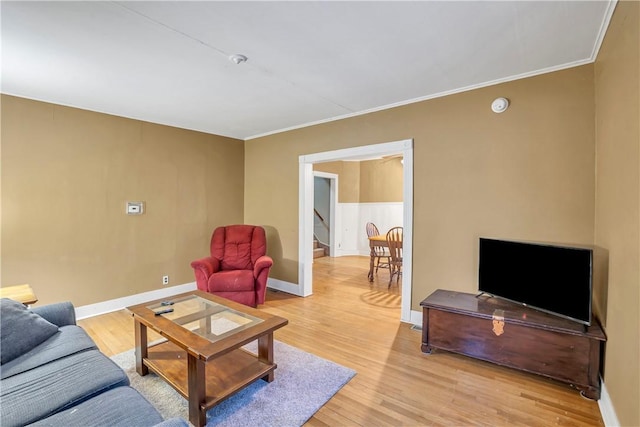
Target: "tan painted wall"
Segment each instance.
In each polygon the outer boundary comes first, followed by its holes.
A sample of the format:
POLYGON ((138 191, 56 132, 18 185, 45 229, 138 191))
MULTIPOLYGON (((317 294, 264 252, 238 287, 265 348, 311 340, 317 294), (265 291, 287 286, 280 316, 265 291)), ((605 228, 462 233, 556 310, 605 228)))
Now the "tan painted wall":
POLYGON ((604 379, 619 420, 622 426, 640 426, 640 420, 640 82, 640 32, 639 27, 640 3, 633 1, 621 1, 617 5, 595 65, 596 142, 597 158, 597 171, 595 233, 596 244, 609 249, 609 274, 606 331, 608 338, 604 379))
POLYGON ((403 202, 403 167, 399 158, 389 158, 389 159, 362 161, 360 169, 360 180, 361 184, 360 199, 361 203, 403 202))
POLYGON ((339 176, 338 183, 338 203, 359 203, 360 199, 360 188, 361 184, 360 177, 360 162, 346 162, 339 161, 335 162, 326 162, 313 165, 313 170, 336 174, 339 176))
POLYGON ((313 164, 313 170, 333 173, 339 176, 338 183, 338 202, 343 203, 369 203, 402 202, 403 188, 403 168, 399 158, 391 158, 357 162, 349 161, 341 161, 313 164))
POLYGON ((244 145, 242 141, 3 95, 1 112, 2 186, 2 286, 23 283, 31 284, 42 304, 68 300, 79 306, 99 302, 161 288, 161 276, 170 275, 170 284, 182 284, 195 281, 189 262, 208 253, 209 240, 214 226, 243 221, 244 145), (126 200, 142 200, 146 202, 146 214, 139 216, 128 216, 124 213, 126 200))
POLYGON ((593 243, 595 146, 594 140, 593 65, 588 65, 338 121, 286 132, 247 141, 245 147, 245 221, 270 225, 269 246, 276 248, 273 277, 293 283, 298 283, 298 156, 357 146, 409 139, 414 140, 414 196, 414 282, 411 307, 419 311, 419 302, 436 289, 443 288, 472 292, 477 291, 477 245, 479 236, 589 244, 593 243), (513 105, 504 114, 493 114, 489 104, 498 96, 508 97, 513 105))

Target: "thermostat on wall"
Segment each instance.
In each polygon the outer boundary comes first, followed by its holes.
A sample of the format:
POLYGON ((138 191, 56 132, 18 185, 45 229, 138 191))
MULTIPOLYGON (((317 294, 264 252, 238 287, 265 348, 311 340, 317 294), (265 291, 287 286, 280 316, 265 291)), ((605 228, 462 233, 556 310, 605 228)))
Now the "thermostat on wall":
POLYGON ((126 202, 126 211, 127 215, 140 215, 144 213, 144 202, 126 202))

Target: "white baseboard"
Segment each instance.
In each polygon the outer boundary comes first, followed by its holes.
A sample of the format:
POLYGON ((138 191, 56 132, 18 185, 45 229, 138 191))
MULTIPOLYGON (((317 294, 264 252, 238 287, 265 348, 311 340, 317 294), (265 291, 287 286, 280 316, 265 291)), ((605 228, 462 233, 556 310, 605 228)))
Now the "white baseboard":
POLYGON ((611 399, 604 382, 601 377, 601 396, 599 400, 598 399, 598 404, 603 421, 606 427, 619 427, 620 425, 614 408, 611 399))
MULTIPOLYGON (((155 290, 102 302, 78 307, 75 308, 76 317, 78 320, 120 310, 126 307, 142 303, 146 301, 151 301, 198 289, 195 282, 191 282, 184 284, 155 290)), ((300 288, 298 285, 276 279, 269 278, 267 286, 270 288, 300 296, 300 288)))
POLYGON ((289 282, 279 280, 279 279, 268 278, 267 285, 268 288, 271 289, 284 292, 298 296, 306 297, 311 295, 311 293, 307 295, 303 295, 302 287, 297 284, 289 282))
POLYGON ((409 323, 422 327, 423 313, 422 311, 417 311, 411 310, 410 315, 409 323))
POLYGON ((196 283, 192 282, 186 284, 169 287, 146 292, 93 304, 78 307, 75 309, 76 317, 78 320, 120 310, 128 306, 139 304, 148 301, 159 299, 194 290, 196 289, 196 283))
POLYGON ((368 253, 364 254, 359 251, 356 249, 336 249, 336 255, 337 257, 346 256, 364 256, 369 257, 371 253, 368 253))

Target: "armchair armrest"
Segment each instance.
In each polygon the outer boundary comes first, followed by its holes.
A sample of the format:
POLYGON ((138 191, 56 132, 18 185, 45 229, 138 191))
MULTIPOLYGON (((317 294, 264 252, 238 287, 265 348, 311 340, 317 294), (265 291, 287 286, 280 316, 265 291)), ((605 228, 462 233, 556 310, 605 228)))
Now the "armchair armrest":
POLYGON ((220 262, 218 259, 211 257, 208 257, 200 259, 194 261, 190 264, 194 271, 196 279, 197 289, 204 291, 208 291, 208 282, 211 275, 216 272, 220 270, 220 262))
POLYGON ((255 278, 257 278, 262 270, 270 268, 273 264, 273 262, 272 258, 266 255, 259 257, 256 261, 254 265, 253 273, 255 278))
POLYGON ((76 325, 75 309, 71 302, 61 302, 47 305, 31 309, 32 312, 40 316, 46 320, 58 326, 58 327, 70 325, 76 325))
POLYGON ((194 261, 189 265, 196 270, 200 270, 203 273, 208 277, 212 274, 220 270, 220 262, 217 258, 209 257, 204 258, 200 259, 194 261))
POLYGON ((258 258, 255 263, 253 272, 255 280, 256 286, 256 304, 264 304, 265 299, 268 275, 271 267, 273 265, 273 261, 271 257, 265 255, 258 258))

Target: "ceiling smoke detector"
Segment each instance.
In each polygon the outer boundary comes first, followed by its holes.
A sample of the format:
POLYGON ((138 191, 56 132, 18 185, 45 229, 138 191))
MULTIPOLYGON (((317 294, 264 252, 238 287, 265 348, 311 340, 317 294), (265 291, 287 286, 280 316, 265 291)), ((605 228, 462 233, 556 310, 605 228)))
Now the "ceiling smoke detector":
POLYGON ((248 59, 245 55, 239 54, 234 54, 229 56, 229 60, 237 65, 238 64, 242 63, 247 61, 248 59))
POLYGON ((505 98, 501 97, 494 100, 491 106, 492 111, 496 113, 501 113, 505 111, 509 106, 509 100, 505 98))

